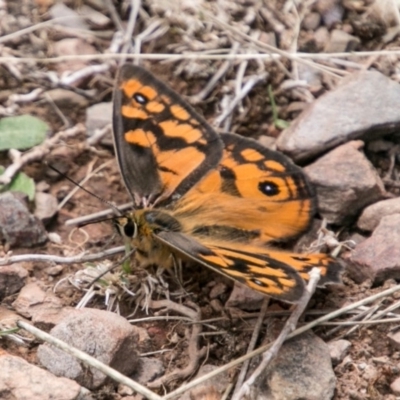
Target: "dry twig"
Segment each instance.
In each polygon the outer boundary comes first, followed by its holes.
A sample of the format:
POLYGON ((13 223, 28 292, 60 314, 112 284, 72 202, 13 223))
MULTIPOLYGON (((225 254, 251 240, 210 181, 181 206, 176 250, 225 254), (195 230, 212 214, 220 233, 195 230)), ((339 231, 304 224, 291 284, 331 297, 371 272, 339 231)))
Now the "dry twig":
POLYGON ((298 320, 303 313, 311 297, 315 290, 320 278, 320 270, 317 268, 313 268, 309 274, 310 275, 310 279, 302 297, 291 315, 286 322, 284 327, 278 337, 267 351, 263 355, 261 362, 246 382, 242 385, 240 389, 232 399, 233 400, 240 400, 249 393, 250 388, 261 374, 266 368, 273 358, 277 356, 279 350, 290 333, 294 331, 298 320))
POLYGON ((78 263, 91 262, 100 260, 105 259, 111 256, 123 253, 126 249, 122 246, 110 249, 100 252, 92 254, 87 254, 84 252, 75 256, 67 257, 58 256, 54 255, 34 254, 14 255, 16 256, 8 255, 0 259, 0 266, 4 266, 13 264, 17 263, 28 262, 43 262, 59 264, 73 264, 78 263))
POLYGON ((177 312, 191 318, 193 322, 198 322, 193 324, 188 345, 188 350, 189 362, 185 368, 178 368, 166 375, 148 384, 149 387, 153 388, 157 388, 177 379, 184 379, 193 374, 198 367, 200 359, 204 357, 206 353, 206 348, 199 349, 198 346, 202 326, 199 322, 201 321, 201 314, 200 310, 196 305, 192 304, 193 307, 197 309, 197 311, 183 305, 175 303, 169 300, 161 300, 157 301, 151 301, 149 305, 152 308, 167 308, 165 310, 177 312))
MULTIPOLYGON (((254 350, 262 324, 266 314, 269 303, 269 298, 265 298, 260 311, 259 316, 250 341, 248 346, 247 353, 251 352, 254 350)), ((250 359, 244 362, 242 366, 241 370, 236 382, 234 392, 231 399, 235 399, 237 397, 241 390, 242 385, 247 373, 248 367, 250 363, 250 359)))

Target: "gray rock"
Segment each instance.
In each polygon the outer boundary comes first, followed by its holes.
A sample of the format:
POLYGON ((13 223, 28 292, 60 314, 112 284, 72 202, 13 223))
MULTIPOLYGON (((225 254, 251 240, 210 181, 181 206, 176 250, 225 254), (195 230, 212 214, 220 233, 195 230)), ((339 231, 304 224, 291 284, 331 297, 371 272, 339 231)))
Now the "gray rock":
POLYGON ((46 290, 34 282, 32 282, 23 287, 17 298, 12 304, 14 308, 18 313, 26 318, 30 318, 37 327, 46 331, 50 329, 68 314, 77 310, 69 307, 64 307, 60 299, 50 290, 46 290))
POLYGON ((332 341, 328 343, 330 354, 332 361, 333 365, 335 365, 339 364, 343 360, 351 346, 351 342, 347 340, 342 339, 338 340, 332 341))
POLYGON ((334 29, 331 33, 330 38, 325 47, 323 52, 329 53, 354 51, 358 46, 360 42, 359 38, 351 35, 343 31, 344 30, 334 29))
POLYGON ((330 34, 328 30, 325 26, 321 26, 315 31, 314 35, 314 39, 316 43, 317 47, 320 51, 324 51, 323 50, 330 37, 330 34))
MULTIPOLYGON (((230 382, 229 372, 224 372, 217 375, 200 384, 183 395, 179 400, 216 400, 220 399, 230 382)), ((217 366, 206 364, 201 367, 195 378, 198 378, 211 372, 218 368, 217 366)))
MULTIPOLYGON (((112 102, 103 102, 101 103, 95 104, 87 108, 86 113, 86 127, 88 136, 94 136, 96 129, 103 129, 106 125, 111 124, 112 120, 112 102)), ((104 137, 101 142, 106 145, 112 146, 113 142, 110 129, 110 134, 104 137)))
POLYGON ((364 209, 362 213, 357 222, 357 228, 367 231, 372 231, 376 228, 383 217, 386 216, 396 214, 400 214, 400 198, 389 199, 380 201, 369 206, 364 209))
POLYGON ((302 26, 305 30, 309 30, 314 31, 320 26, 321 20, 321 16, 319 13, 315 12, 311 12, 306 15, 305 15, 303 20, 302 21, 302 26))
POLYGON ((331 400, 334 394, 336 380, 335 375, 332 369, 331 360, 328 346, 319 338, 314 335, 309 333, 292 339, 284 343, 277 356, 258 379, 252 389, 249 398, 254 399, 283 400, 331 400))
POLYGON ((397 378, 391 383, 390 387, 392 391, 396 396, 400 396, 400 377, 398 378, 397 378))
POLYGON ((368 140, 390 134, 398 130, 400 126, 400 114, 398 106, 400 102, 400 85, 377 71, 365 71, 350 75, 343 80, 340 86, 320 97, 305 110, 280 136, 277 141, 277 145, 280 150, 290 155, 294 160, 299 161, 310 159, 338 145, 353 139, 361 138, 368 140))
MULTIPOLYGON (((79 14, 83 16, 90 24, 95 26, 98 28, 106 28, 106 27, 110 22, 110 17, 109 19, 106 15, 108 10, 105 6, 103 10, 103 12, 100 12, 95 10, 91 7, 84 4, 82 4, 79 8, 79 14)), ((104 3, 99 3, 101 4, 104 6, 104 3)))
POLYGON ((24 286, 28 273, 23 266, 16 264, 0 267, 0 300, 2 300, 8 296, 16 293, 24 286))
POLYGON ((137 369, 132 376, 132 379, 141 384, 145 385, 150 382, 151 382, 164 374, 165 370, 162 362, 158 359, 153 358, 141 357, 139 361, 139 365, 137 369))
POLYGON ((225 304, 225 308, 238 308, 244 310, 259 310, 262 304, 266 297, 261 293, 251 289, 250 288, 239 283, 235 282, 233 289, 228 299, 225 304))
POLYGON ((89 27, 84 20, 84 18, 80 16, 77 12, 62 3, 58 2, 49 9, 50 16, 53 18, 57 18, 64 17, 57 22, 61 25, 66 26, 70 28, 77 29, 81 29, 88 30, 89 27))
POLYGON ((37 192, 35 196, 35 208, 34 215, 44 223, 45 225, 48 224, 58 211, 58 203, 56 198, 52 195, 48 193, 41 192, 37 192))
POLYGON ((353 279, 359 282, 369 279, 376 283, 380 283, 387 279, 400 279, 400 214, 394 214, 382 218, 379 224, 372 234, 371 237, 358 244, 352 252, 349 261, 348 270, 353 279))
POLYGON ((338 147, 308 166, 304 169, 311 181, 316 187, 320 214, 330 223, 343 223, 349 218, 356 216, 365 206, 382 199, 385 193, 384 186, 374 167, 360 150, 363 143, 360 141, 354 141, 338 147))
MULTIPOLYGON (((82 55, 97 54, 95 47, 90 44, 82 38, 66 38, 51 43, 50 53, 55 56, 63 56, 68 55, 72 56, 77 55, 82 55)), ((90 64, 90 61, 85 60, 77 58, 78 59, 72 59, 56 65, 57 71, 61 76, 65 73, 70 72, 77 71, 85 67, 90 64)), ((81 84, 82 80, 74 82, 74 86, 78 86, 81 84)))
POLYGON ((396 332, 389 333, 387 336, 391 344, 396 350, 400 350, 400 331, 394 331, 396 332))
POLYGON ((47 239, 47 234, 41 221, 30 213, 20 193, 7 192, 0 195, 0 239, 5 241, 9 247, 32 247, 44 243, 47 239))
POLYGON ((211 289, 209 294, 209 298, 212 299, 216 299, 220 297, 226 293, 228 289, 227 285, 223 282, 217 282, 211 289))
MULTIPOLYGON (((131 375, 139 365, 138 357, 136 352, 138 339, 137 329, 129 324, 126 319, 114 313, 95 309, 82 309, 69 315, 53 328, 50 333, 54 336, 87 353, 125 375, 131 375)), ((74 357, 48 344, 42 344, 38 350, 38 359, 49 371, 58 376, 62 376, 73 379, 86 388, 95 389, 106 383, 107 377, 95 368, 88 367, 82 364, 74 357)))
POLYGON ((32 318, 36 309, 44 304, 49 305, 57 310, 57 312, 62 308, 62 304, 60 300, 54 294, 51 290, 46 291, 37 282, 32 282, 23 287, 16 300, 12 304, 15 310, 21 315, 27 318, 32 318))
POLYGON ((27 362, 19 357, 13 356, 5 352, 0 352, 0 391, 2 399, 9 399, 50 400, 56 399, 59 400, 86 400, 93 399, 89 392, 70 379, 56 377, 49 372, 27 362))
POLYGON ((315 9, 320 13, 324 23, 327 27, 331 27, 334 23, 341 22, 344 12, 344 9, 341 3, 341 1, 337 0, 317 0, 315 3, 315 9))
POLYGON ((79 108, 83 109, 87 107, 89 102, 88 99, 81 95, 70 90, 60 88, 56 88, 48 91, 46 93, 57 106, 61 109, 69 110, 72 108, 79 108))

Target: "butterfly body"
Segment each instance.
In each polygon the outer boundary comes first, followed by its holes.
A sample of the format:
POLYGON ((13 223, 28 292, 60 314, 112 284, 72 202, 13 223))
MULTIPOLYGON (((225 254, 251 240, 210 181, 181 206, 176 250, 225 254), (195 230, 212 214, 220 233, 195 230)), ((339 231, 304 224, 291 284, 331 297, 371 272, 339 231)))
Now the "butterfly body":
POLYGON ((118 222, 122 229, 123 234, 131 239, 131 244, 136 249, 135 256, 141 267, 146 267, 150 265, 157 265, 164 268, 170 268, 173 264, 171 249, 166 246, 157 239, 156 235, 162 231, 171 232, 175 232, 180 231, 180 225, 178 221, 171 216, 168 212, 159 210, 147 209, 140 209, 130 213, 125 217, 120 218, 118 222))
POLYGON ((114 94, 114 142, 122 176, 136 206, 134 211, 119 219, 119 223, 136 248, 136 258, 142 266, 154 264, 169 268, 176 257, 196 262, 261 292, 286 301, 295 302, 300 298, 310 270, 318 266, 322 275, 321 284, 339 281, 340 265, 324 253, 305 255, 287 252, 270 246, 296 237, 308 228, 316 208, 314 192, 302 170, 281 154, 266 148, 257 142, 234 134, 218 134, 178 95, 148 72, 136 66, 124 65, 119 73, 114 94))

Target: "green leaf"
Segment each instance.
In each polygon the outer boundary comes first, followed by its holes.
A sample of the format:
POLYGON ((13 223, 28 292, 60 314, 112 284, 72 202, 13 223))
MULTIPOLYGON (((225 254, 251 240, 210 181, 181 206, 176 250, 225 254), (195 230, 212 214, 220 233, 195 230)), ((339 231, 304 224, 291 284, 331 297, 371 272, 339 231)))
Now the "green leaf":
MULTIPOLYGON (((22 172, 19 172, 8 185, 0 185, 0 192, 12 191, 16 191, 21 192, 27 195, 29 199, 29 201, 33 201, 35 196, 35 185, 34 180, 22 172)), ((5 168, 2 166, 0 166, 0 175, 4 172, 5 168)))
POLYGON ((43 121, 30 115, 23 115, 21 116, 0 118, 0 151, 12 149, 25 150, 41 143, 45 140, 47 132, 50 130, 49 126, 43 121))

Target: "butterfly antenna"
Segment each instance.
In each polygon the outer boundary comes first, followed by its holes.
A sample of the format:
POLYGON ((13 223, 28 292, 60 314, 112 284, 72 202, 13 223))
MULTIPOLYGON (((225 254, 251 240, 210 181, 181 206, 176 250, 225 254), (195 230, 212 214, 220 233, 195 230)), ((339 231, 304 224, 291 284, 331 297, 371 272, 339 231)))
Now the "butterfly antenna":
POLYGON ((93 197, 97 199, 102 203, 105 204, 115 211, 118 216, 122 216, 122 215, 119 209, 109 202, 96 194, 90 191, 74 180, 62 172, 52 165, 48 163, 46 163, 48 167, 57 173, 62 177, 66 179, 93 197))

